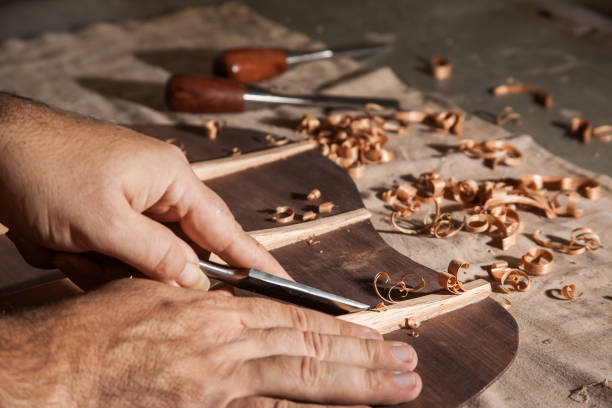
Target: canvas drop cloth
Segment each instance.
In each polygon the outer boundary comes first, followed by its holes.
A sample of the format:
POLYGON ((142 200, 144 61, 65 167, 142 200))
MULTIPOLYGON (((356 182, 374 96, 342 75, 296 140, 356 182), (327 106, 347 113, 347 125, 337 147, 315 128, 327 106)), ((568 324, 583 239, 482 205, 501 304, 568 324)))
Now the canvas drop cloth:
MULTIPOLYGON (((459 142, 456 136, 433 133, 414 125, 404 134, 391 136, 390 148, 396 152, 396 161, 387 164, 368 167, 364 176, 357 183, 376 228, 385 240, 398 251, 436 270, 443 270, 453 257, 470 261, 472 276, 486 276, 482 267, 502 258, 515 262, 535 244, 525 233, 519 237, 516 245, 505 252, 487 244, 491 239, 481 234, 460 233, 447 240, 397 234, 390 225, 388 211, 375 193, 403 182, 404 177, 435 170, 443 177, 483 179, 520 176, 525 173, 559 176, 594 177, 602 186, 602 198, 597 201, 582 200, 580 206, 585 212, 581 218, 560 218, 549 220, 521 210, 527 235, 540 227, 548 234, 566 238, 574 227, 589 226, 601 236, 605 249, 573 257, 555 252, 554 272, 534 278, 530 291, 507 296, 513 303, 510 311, 520 326, 520 346, 517 359, 502 378, 468 405, 476 407, 555 407, 610 406, 611 388, 594 385, 578 391, 581 386, 612 377, 611 327, 612 289, 611 281, 612 265, 612 180, 606 176, 597 176, 564 161, 539 147, 529 135, 513 134, 469 114, 461 137, 482 140, 504 138, 521 150, 526 158, 519 168, 498 167, 495 171, 451 148, 459 142), (583 299, 573 302, 551 299, 546 292, 574 282, 584 294, 583 299)), ((281 46, 297 49, 312 48, 318 45, 302 35, 261 17, 237 2, 222 5, 193 8, 145 21, 127 21, 120 24, 97 24, 76 33, 49 33, 30 40, 11 39, 0 44, 0 89, 36 99, 63 109, 122 124, 169 123, 201 124, 213 116, 171 113, 163 105, 163 85, 172 71, 210 73, 209 58, 220 49, 241 46, 281 46)), ((452 107, 443 98, 424 94, 403 84, 386 68, 358 75, 359 65, 349 60, 315 62, 300 66, 264 84, 274 90, 289 92, 309 92, 322 88, 331 93, 390 97, 398 97, 404 109, 424 109, 427 104, 435 109, 452 107)), ((226 124, 249 127, 297 138, 291 127, 305 113, 317 110, 280 107, 239 114, 214 115, 226 124)))

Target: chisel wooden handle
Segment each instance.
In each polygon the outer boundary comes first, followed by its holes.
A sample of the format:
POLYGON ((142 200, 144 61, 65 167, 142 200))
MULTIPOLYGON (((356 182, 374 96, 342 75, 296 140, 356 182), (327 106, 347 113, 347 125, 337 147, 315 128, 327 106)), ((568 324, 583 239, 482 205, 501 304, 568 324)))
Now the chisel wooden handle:
POLYGON ((166 102, 169 108, 173 110, 182 112, 201 113, 212 112, 216 113, 221 112, 240 112, 244 110, 244 104, 245 84, 232 79, 201 77, 189 75, 174 75, 168 81, 166 87, 166 102))
POLYGON ((256 82, 282 74, 287 70, 287 54, 283 49, 277 48, 237 48, 224 51, 218 58, 216 66, 220 68, 223 74, 228 77, 245 83, 256 82))

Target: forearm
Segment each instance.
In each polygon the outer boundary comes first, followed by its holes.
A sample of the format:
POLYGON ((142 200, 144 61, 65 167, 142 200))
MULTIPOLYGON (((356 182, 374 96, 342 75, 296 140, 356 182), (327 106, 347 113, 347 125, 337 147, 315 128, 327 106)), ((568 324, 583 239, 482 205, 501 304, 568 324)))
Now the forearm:
POLYGON ((30 312, 28 313, 0 318, 0 405, 4 407, 58 406, 65 407, 74 406, 69 385, 71 376, 69 366, 61 347, 57 347, 58 339, 53 328, 47 327, 44 317, 39 314, 47 312, 30 312))

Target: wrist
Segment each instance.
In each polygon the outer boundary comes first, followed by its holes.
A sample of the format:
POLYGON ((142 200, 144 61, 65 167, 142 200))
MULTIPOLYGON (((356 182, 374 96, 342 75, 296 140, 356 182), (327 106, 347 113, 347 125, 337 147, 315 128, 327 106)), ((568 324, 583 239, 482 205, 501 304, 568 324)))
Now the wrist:
POLYGON ((0 391, 0 400, 3 406, 13 407, 50 406, 74 407, 74 390, 70 389, 72 385, 70 367, 66 357, 66 350, 61 346, 54 329, 49 327, 48 320, 37 316, 39 312, 30 312, 26 314, 0 318, 0 391))

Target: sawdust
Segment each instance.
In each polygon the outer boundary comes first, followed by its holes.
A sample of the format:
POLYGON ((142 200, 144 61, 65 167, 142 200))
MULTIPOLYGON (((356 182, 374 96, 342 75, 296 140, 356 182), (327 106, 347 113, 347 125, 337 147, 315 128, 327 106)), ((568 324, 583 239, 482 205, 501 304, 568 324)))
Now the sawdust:
POLYGON ((601 381, 584 385, 571 391, 568 397, 571 400, 575 402, 584 404, 589 403, 589 407, 601 407, 610 406, 612 403, 612 387, 606 378, 601 381))

